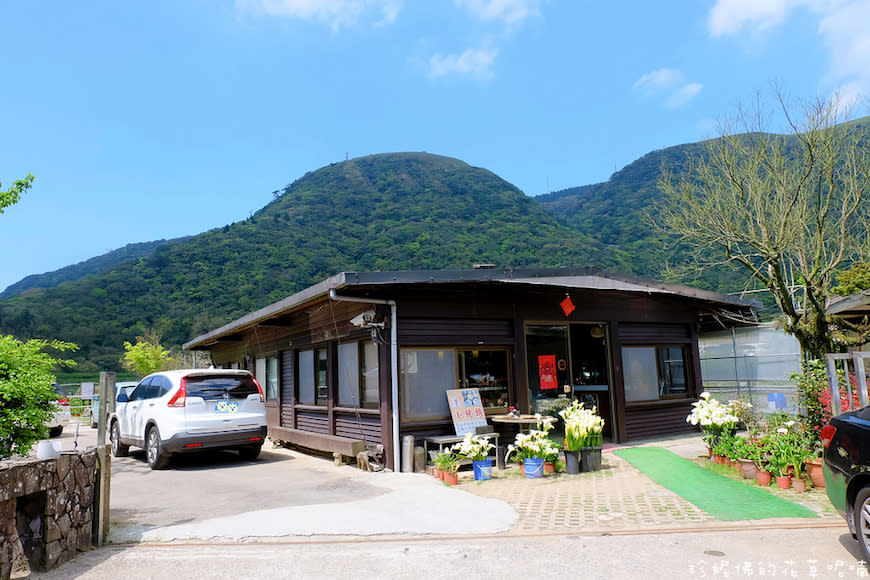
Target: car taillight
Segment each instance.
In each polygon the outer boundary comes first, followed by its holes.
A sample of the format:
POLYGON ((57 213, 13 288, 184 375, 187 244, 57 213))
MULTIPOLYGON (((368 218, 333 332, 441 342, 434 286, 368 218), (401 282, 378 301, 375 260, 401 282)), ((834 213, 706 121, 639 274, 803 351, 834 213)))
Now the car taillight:
POLYGON ((262 388, 256 379, 252 378, 252 379, 258 390, 261 403, 262 402, 264 402, 264 393, 262 388))
POLYGON ((831 442, 833 438, 836 433, 836 428, 832 425, 827 425, 821 429, 820 434, 820 439, 824 447, 827 448, 831 442))
POLYGON ((64 406, 68 406, 70 405, 70 401, 69 398, 62 398, 57 400, 58 404, 64 406))
POLYGON ((167 407, 182 408, 186 406, 186 377, 182 377, 180 387, 176 393, 172 397, 169 401, 167 407))

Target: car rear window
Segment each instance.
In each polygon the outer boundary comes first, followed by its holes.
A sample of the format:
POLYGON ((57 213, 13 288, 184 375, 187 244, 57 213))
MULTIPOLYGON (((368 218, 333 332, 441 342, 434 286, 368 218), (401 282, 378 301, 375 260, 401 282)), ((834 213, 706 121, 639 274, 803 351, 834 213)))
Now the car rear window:
POLYGON ((258 394, 259 390, 251 377, 235 375, 225 376, 194 376, 187 376, 186 385, 186 393, 188 397, 194 396, 206 399, 212 399, 223 398, 226 394, 229 398, 240 399, 246 398, 251 394, 258 394))

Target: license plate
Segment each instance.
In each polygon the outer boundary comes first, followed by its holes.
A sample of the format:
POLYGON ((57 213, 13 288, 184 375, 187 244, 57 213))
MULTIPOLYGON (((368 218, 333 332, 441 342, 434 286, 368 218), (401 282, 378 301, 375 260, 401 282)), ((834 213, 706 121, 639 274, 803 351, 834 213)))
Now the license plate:
POLYGON ((222 414, 230 414, 238 412, 238 403, 234 401, 221 400, 216 403, 215 409, 215 413, 222 414))

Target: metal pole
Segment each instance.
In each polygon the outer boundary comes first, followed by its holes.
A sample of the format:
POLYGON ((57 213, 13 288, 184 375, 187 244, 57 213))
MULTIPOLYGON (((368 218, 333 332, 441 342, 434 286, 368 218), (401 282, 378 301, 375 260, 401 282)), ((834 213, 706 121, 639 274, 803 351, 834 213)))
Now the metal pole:
POLYGON ((737 398, 740 399, 740 387, 741 389, 739 374, 738 364, 737 360, 736 343, 736 339, 735 330, 732 326, 731 330, 732 340, 732 349, 734 357, 734 364, 735 376, 737 387, 737 398))

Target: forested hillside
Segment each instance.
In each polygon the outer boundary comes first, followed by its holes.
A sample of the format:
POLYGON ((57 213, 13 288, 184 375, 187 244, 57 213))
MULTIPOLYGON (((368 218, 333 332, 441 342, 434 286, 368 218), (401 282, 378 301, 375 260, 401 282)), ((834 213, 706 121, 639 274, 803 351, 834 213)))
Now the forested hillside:
POLYGON ((32 289, 42 289, 54 287, 64 282, 77 280, 87 275, 99 273, 116 266, 125 260, 138 258, 149 254, 162 245, 185 240, 187 237, 171 240, 161 240, 128 244, 121 248, 91 259, 47 273, 31 275, 8 287, 0 294, 0 299, 8 298, 32 289))
POLYGON ((615 252, 546 213, 540 204, 494 174, 450 158, 421 153, 400 153, 370 156, 334 164, 307 174, 276 194, 276 199, 249 219, 178 241, 161 245, 151 253, 50 289, 33 290, 0 302, 0 333, 11 333, 20 338, 52 337, 80 344, 81 370, 117 369, 123 341, 132 340, 150 327, 162 335, 164 345, 175 345, 341 271, 358 270, 462 268, 486 261, 505 267, 587 265, 629 271, 631 265, 618 259, 615 252))

